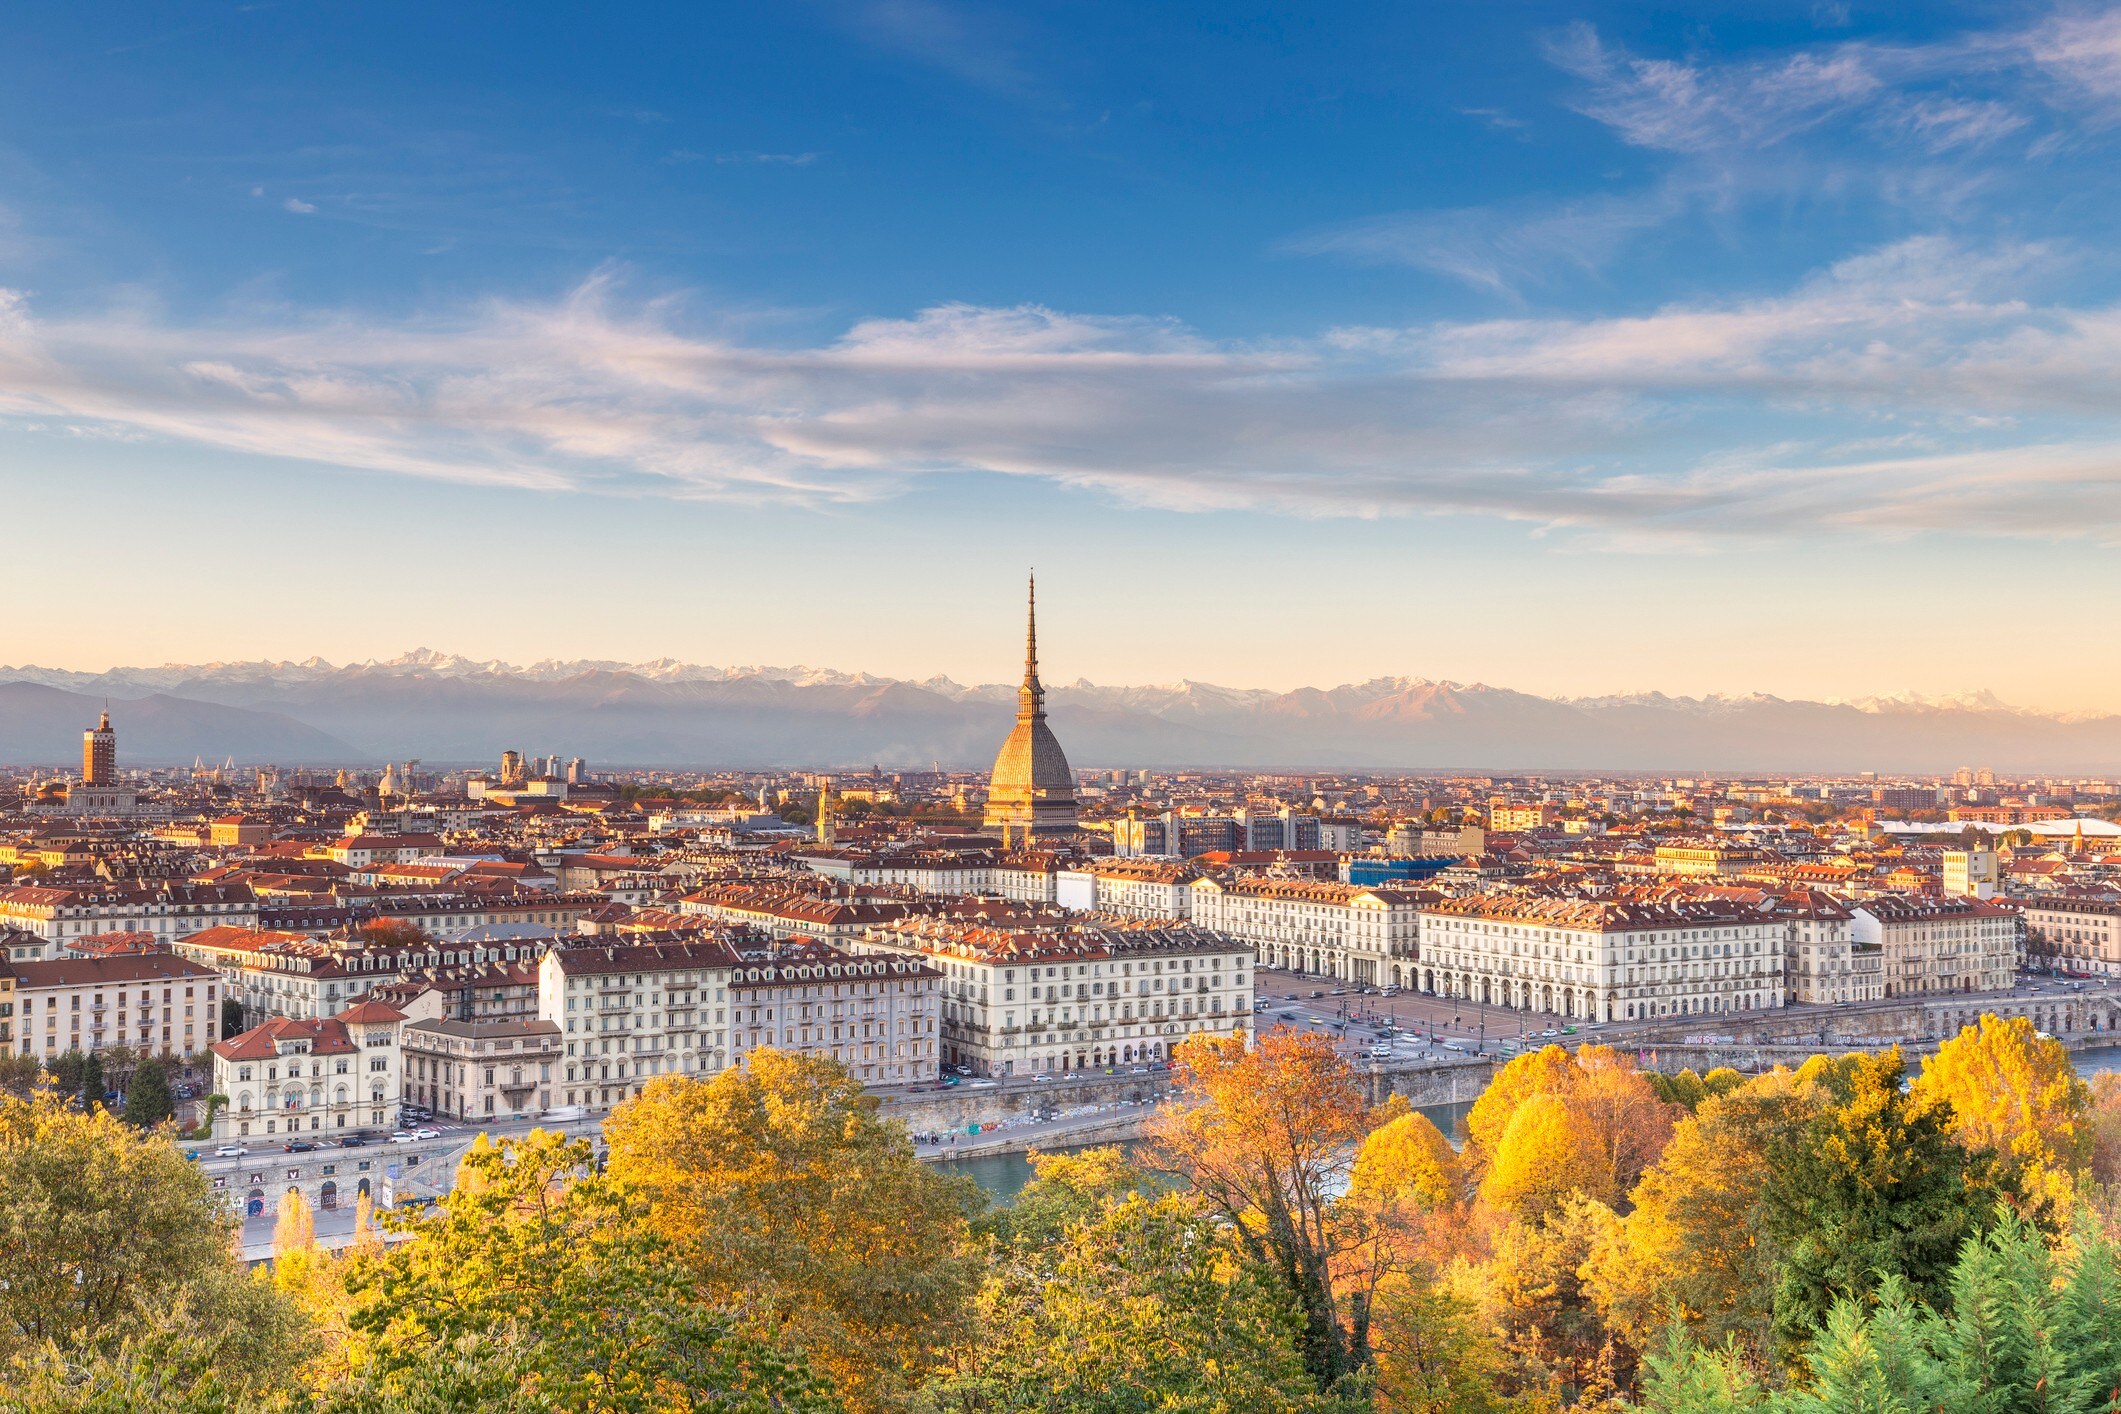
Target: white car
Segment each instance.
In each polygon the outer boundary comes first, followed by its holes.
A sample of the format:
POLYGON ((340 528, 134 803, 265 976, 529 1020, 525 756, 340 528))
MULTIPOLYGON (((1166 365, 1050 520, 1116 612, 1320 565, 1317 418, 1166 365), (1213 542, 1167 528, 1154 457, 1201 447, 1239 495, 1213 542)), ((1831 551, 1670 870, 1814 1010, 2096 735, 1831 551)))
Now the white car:
POLYGON ((393 1133, 389 1137, 389 1142, 395 1144, 408 1144, 413 1142, 417 1136, 411 1132, 401 1130, 393 1133))
POLYGON ((1048 1074, 1033 1074, 1032 1079, 1037 1082, 1050 1081, 1052 1077, 1048 1074))
POLYGON ((433 1139, 441 1137, 440 1131, 431 1127, 421 1126, 413 1131, 418 1139, 433 1139))
POLYGON ((1394 1054, 1391 1045, 1373 1045, 1369 1050, 1369 1055, 1373 1058, 1383 1059, 1389 1058, 1394 1054))
POLYGON ((218 1146, 213 1152, 215 1157, 238 1157, 246 1155, 248 1151, 244 1146, 233 1144, 218 1146))

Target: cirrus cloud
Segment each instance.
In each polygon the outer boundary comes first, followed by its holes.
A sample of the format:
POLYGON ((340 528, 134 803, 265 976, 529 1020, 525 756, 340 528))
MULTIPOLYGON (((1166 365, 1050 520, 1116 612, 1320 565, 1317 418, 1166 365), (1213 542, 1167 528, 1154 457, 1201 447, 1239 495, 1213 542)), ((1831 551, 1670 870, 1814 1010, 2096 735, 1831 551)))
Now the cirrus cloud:
POLYGON ((966 473, 1033 478, 1141 504, 1181 510, 1260 509, 1311 516, 1461 515, 1502 518, 1600 545, 1699 545, 1732 537, 1953 533, 2121 537, 2121 309, 2064 305, 2037 295, 2071 257, 2038 244, 1975 250, 1924 237, 1842 262, 1771 298, 1671 306, 1628 318, 1504 319, 1336 329, 1276 342, 1211 340, 1171 320, 954 305, 856 323, 832 339, 786 347, 697 331, 682 300, 632 298, 609 270, 553 302, 493 301, 414 321, 316 314, 180 325, 135 311, 41 318, 24 294, 0 291, 0 417, 22 430, 159 439, 291 462, 545 491, 817 503, 869 501, 966 473))

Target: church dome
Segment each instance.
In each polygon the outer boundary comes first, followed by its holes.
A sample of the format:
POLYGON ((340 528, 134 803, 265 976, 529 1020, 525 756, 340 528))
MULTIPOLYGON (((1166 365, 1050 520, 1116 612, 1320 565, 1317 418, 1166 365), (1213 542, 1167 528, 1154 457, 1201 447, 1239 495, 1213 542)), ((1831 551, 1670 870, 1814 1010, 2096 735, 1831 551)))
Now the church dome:
POLYGON ((1017 722, 999 750, 990 780, 984 823, 1019 835, 1067 833, 1076 829, 1076 802, 1071 768, 1061 746, 1048 725, 1043 707, 1043 689, 1036 670, 1035 579, 1031 585, 1024 680, 1019 689, 1017 722))
POLYGON ((1063 750, 1042 714, 1029 720, 1019 720, 998 752, 991 777, 990 800, 1001 794, 1028 795, 1064 794, 1073 802, 1072 772, 1063 750))

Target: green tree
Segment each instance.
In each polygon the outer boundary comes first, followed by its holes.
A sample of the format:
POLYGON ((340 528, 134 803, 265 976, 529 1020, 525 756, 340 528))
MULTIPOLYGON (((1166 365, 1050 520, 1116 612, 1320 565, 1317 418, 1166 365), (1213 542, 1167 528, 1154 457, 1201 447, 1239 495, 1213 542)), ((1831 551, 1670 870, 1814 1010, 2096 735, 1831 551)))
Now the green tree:
POLYGON ((100 1057, 94 1052, 84 1053, 77 1049, 72 1049, 57 1057, 51 1064, 50 1069, 57 1088, 65 1096, 76 1097, 84 1104, 99 1103, 105 1091, 103 1065, 100 1057))
POLYGON ((242 1033, 243 1029, 243 1006, 240 1000, 234 997, 224 997, 220 1005, 219 1027, 221 1039, 229 1039, 242 1033))
POLYGON ((25 1099, 44 1081, 45 1070, 37 1059, 26 1053, 18 1054, 8 1050, 0 1050, 0 1094, 25 1099))
POLYGON ((139 1062, 134 1071, 127 1094, 123 1113, 125 1121, 146 1130, 174 1117, 174 1099, 168 1080, 166 1066, 159 1058, 150 1057, 139 1062))
POLYGON ((496 1145, 478 1139, 460 1164, 458 1184, 427 1216, 392 1221, 393 1230, 412 1238, 366 1256, 346 1280, 355 1297, 348 1377, 323 1390, 318 1406, 329 1414, 485 1408, 601 1414, 767 1414, 771 1411, 825 1411, 833 1406, 801 1362, 701 1293, 678 1255, 650 1229, 645 1203, 608 1177, 589 1175, 591 1145, 535 1130, 523 1140, 496 1145))
POLYGON ((1071 1227, 1095 1221, 1108 1209, 1132 1195, 1156 1188, 1146 1173, 1115 1145, 1070 1153, 1046 1153, 1032 1149, 1028 1156, 1034 1175, 1009 1204, 989 1215, 987 1226, 1001 1241, 1020 1251, 1038 1251, 1058 1245, 1071 1227))
POLYGON ((1965 1152, 1950 1139, 1951 1106, 1937 1099, 1903 1090, 1904 1062, 1897 1047, 1883 1054, 1816 1058, 1799 1071, 1799 1080, 1817 1088, 1821 1104, 1804 1124, 1778 1133, 1767 1158, 1765 1226, 1784 1254, 1774 1290, 1774 1327, 1786 1351, 1806 1339, 1825 1319, 1838 1297, 1868 1298, 1887 1275, 1901 1277, 1916 1300, 1943 1300, 1946 1276, 1962 1242, 1995 1198, 1973 1184, 1965 1152))
POLYGON ((880 1116, 877 1101, 837 1062, 756 1049, 742 1066, 705 1081, 672 1077, 654 1081, 606 1120, 610 1174, 648 1199, 651 1222, 688 1264, 705 1295, 799 1345, 843 1402, 856 1411, 893 1407, 930 1372, 938 1350, 955 1344, 981 1273, 969 1222, 985 1203, 970 1180, 950 1179, 916 1159, 903 1126, 880 1116))
POLYGON ((13 1356, 43 1361, 66 1378, 113 1379, 126 1363, 162 1352, 177 1366, 191 1360, 231 1389, 284 1375, 294 1338, 291 1320, 267 1289, 246 1279, 231 1254, 234 1220, 201 1173, 166 1141, 131 1127, 99 1108, 77 1113, 48 1089, 29 1099, 0 1099, 0 1312, 0 1368, 13 1356), (82 1372, 107 1360, 119 1361, 95 1377, 82 1372))
POLYGON ((1382 1287, 1373 1304, 1372 1340, 1376 1363, 1373 1385, 1375 1407, 1384 1414, 1501 1414, 1509 1405, 1499 1388, 1504 1366, 1491 1338, 1480 1329, 1476 1314, 1468 1303, 1430 1281, 1400 1278, 1382 1287))
POLYGON ((979 1294, 978 1327, 965 1366, 926 1395, 931 1408, 959 1411, 1048 1411, 1052 1414, 1261 1414, 1322 1408, 1297 1350, 1298 1324, 1273 1283, 1250 1264, 1235 1262, 1215 1223, 1188 1195, 1168 1194, 1152 1199, 1135 1194, 1087 1222, 1075 1225, 1047 1258, 1005 1262, 979 1294))
POLYGON ((2051 1253, 2041 1232, 2004 1207, 1992 1229, 1966 1243, 1947 1278, 1950 1308, 1941 1314, 1925 1306, 1897 1274, 1881 1279, 1873 1299, 1838 1298, 1803 1350, 1801 1386, 1767 1396, 1734 1345, 1716 1351, 1700 1346, 1675 1322, 1658 1351, 1645 1361, 1644 1408, 1657 1414, 1727 1414, 1756 1409, 1791 1414, 2107 1414, 2121 1390, 2121 1268, 2111 1244, 2095 1225, 2080 1226, 2062 1257, 2051 1253))

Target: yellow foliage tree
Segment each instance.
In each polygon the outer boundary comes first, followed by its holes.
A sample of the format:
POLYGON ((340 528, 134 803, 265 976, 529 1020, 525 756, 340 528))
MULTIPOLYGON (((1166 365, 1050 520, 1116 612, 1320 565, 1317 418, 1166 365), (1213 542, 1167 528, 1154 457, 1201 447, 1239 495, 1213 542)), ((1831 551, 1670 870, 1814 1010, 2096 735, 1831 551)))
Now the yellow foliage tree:
POLYGON ((650 1223, 684 1257, 706 1294, 803 1350, 851 1411, 895 1408, 961 1332, 978 1273, 968 1222, 982 1202, 969 1180, 949 1180, 915 1159, 903 1126, 880 1118, 875 1100, 836 1062, 759 1049, 745 1063, 705 1081, 673 1077, 656 1080, 610 1116, 605 1126, 611 1178, 648 1199, 650 1223))
POLYGON ((1418 1112, 1408 1112, 1373 1130, 1359 1147, 1350 1178, 1351 1197, 1389 1201, 1410 1200, 1426 1211, 1438 1210, 1459 1200, 1463 1195, 1463 1177, 1458 1156, 1435 1124, 1418 1112))
POLYGON ((1609 1171, 1597 1146, 1597 1136, 1574 1115, 1565 1097, 1555 1093, 1535 1093, 1518 1105, 1500 1139, 1479 1190, 1482 1200, 1498 1211, 1533 1222, 1558 1208, 1569 1195, 1580 1193, 1602 1200, 1610 1190, 1609 1171))
POLYGON ((1953 1113, 1949 1131, 1968 1150, 1992 1149, 2023 1166, 2018 1187, 2029 1202, 2053 1216, 2067 1215, 2075 1178, 2086 1170, 2091 1156, 2090 1091, 2076 1073, 2065 1046, 2051 1038, 2042 1039, 2026 1017, 2004 1019, 1988 1014, 1944 1043, 1925 1064, 1915 1084, 1920 1094, 1949 1103, 1953 1113))
POLYGON ((313 1252, 316 1244, 313 1209, 297 1188, 291 1186, 282 1195, 277 1208, 274 1232, 274 1252, 276 1260, 283 1260, 291 1254, 313 1252))
POLYGON ((1647 1348, 1656 1330, 1675 1314, 1714 1345, 1735 1333, 1759 1353, 1768 1349, 1778 1251, 1768 1238, 1760 1207, 1768 1184, 1771 1145, 1805 1121, 1817 1102, 1789 1071, 1779 1069, 1724 1094, 1703 1100, 1696 1112, 1679 1123, 1661 1157, 1632 1190, 1632 1209, 1593 1251, 1583 1273, 1588 1292, 1611 1326, 1638 1349, 1647 1348))
POLYGON ((1468 1139, 1463 1160, 1470 1177, 1478 1180, 1484 1173, 1518 1106, 1534 1095, 1560 1092, 1569 1086, 1574 1076, 1574 1064, 1567 1051, 1557 1045, 1550 1045, 1514 1058, 1498 1071, 1470 1109, 1465 1121, 1468 1139))

